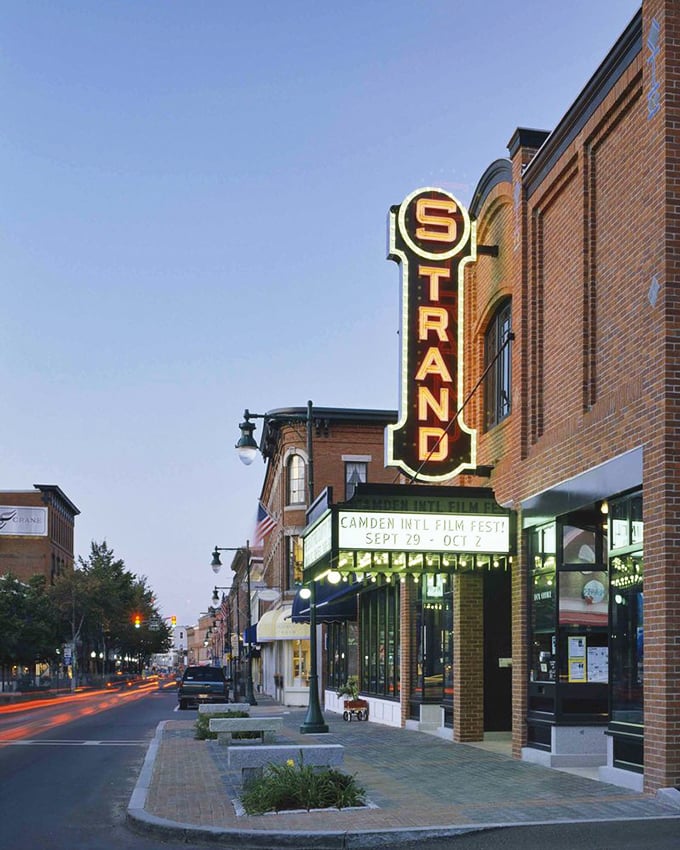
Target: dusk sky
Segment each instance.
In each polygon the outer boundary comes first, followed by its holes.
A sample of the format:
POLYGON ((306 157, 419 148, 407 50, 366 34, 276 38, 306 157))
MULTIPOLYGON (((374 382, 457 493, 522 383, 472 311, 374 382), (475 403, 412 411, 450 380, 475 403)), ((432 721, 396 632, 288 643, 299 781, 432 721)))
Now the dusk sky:
POLYGON ((265 464, 242 465, 234 449, 243 412, 304 405, 389 409, 398 408, 399 269, 386 259, 387 212, 417 187, 442 186, 466 205, 488 164, 508 155, 507 144, 517 126, 551 130, 567 110, 640 6, 633 0, 419 0, 268 0, 246 3, 229 0, 0 0, 0 99, 0 254, 1 258, 0 365, 2 372, 0 490, 31 489, 34 484, 57 484, 82 512, 76 521, 76 555, 88 556, 91 541, 106 541, 130 571, 147 577, 164 615, 190 625, 210 603, 215 577, 209 566, 213 546, 237 547, 252 535, 265 464))

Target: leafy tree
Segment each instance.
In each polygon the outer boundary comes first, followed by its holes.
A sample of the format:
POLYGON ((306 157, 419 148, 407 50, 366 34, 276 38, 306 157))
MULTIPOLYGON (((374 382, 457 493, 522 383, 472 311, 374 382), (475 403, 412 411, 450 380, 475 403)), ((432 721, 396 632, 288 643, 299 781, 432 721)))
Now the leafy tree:
POLYGON ((41 576, 34 576, 27 582, 23 582, 11 574, 0 577, 0 663, 4 669, 15 664, 31 665, 37 662, 48 662, 55 659, 60 641, 59 622, 45 592, 45 578, 41 576))
POLYGON ((0 663, 5 667, 16 663, 18 653, 21 640, 22 616, 26 586, 11 574, 0 576, 0 663))
POLYGON ((162 621, 154 604, 153 594, 147 586, 146 577, 139 578, 127 570, 123 560, 115 557, 113 550, 104 541, 100 543, 92 541, 88 559, 79 557, 77 568, 71 573, 61 577, 51 591, 51 597, 60 614, 62 625, 74 645, 81 644, 83 661, 88 660, 93 651, 97 659, 103 654, 103 660, 97 660, 97 672, 106 673, 112 671, 111 656, 135 658, 139 669, 156 652, 166 651, 170 644, 170 630, 162 621), (135 627, 135 616, 140 619, 140 628, 135 627))

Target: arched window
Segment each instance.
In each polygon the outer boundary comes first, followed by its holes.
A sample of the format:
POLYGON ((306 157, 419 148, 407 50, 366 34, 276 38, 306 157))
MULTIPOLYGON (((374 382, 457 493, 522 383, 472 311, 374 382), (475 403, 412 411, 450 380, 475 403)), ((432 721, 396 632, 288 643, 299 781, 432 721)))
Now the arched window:
POLYGON ((294 454, 289 459, 287 465, 287 505, 305 504, 305 463, 303 459, 300 455, 294 454))
POLYGON ((490 322, 485 335, 485 370, 491 366, 486 376, 484 388, 485 429, 488 430, 506 418, 511 413, 511 343, 507 342, 511 331, 511 303, 508 299, 497 310, 490 322))

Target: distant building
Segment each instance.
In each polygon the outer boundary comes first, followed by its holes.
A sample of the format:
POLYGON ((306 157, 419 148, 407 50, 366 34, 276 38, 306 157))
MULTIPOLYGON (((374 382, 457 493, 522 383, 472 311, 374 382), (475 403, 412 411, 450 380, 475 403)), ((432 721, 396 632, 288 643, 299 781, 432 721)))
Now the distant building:
MULTIPOLYGON (((274 695, 286 705, 307 706, 309 690, 310 656, 309 626, 304 622, 292 622, 293 601, 302 583, 302 535, 310 506, 310 476, 313 480, 314 499, 322 492, 333 492, 338 501, 344 501, 360 482, 386 483, 393 480, 395 473, 384 466, 384 430, 387 425, 396 422, 396 411, 317 407, 310 409, 294 407, 271 410, 265 416, 260 438, 260 451, 267 463, 260 501, 267 514, 260 517, 261 541, 252 541, 251 574, 251 629, 247 629, 247 575, 242 551, 236 554, 231 565, 235 574, 228 603, 223 605, 229 632, 238 638, 224 641, 226 648, 232 647, 231 666, 235 680, 246 678, 246 664, 237 664, 249 645, 254 658, 253 673, 255 689, 274 695)), ((356 634, 356 597, 352 601, 349 627, 356 634)), ((319 669, 324 667, 320 656, 319 669)))
POLYGON ((22 580, 26 580, 35 575, 43 575, 52 584, 61 573, 72 570, 74 565, 74 535, 75 517, 81 512, 57 485, 35 484, 33 490, 17 491, 0 491, 0 576, 9 573, 22 580))

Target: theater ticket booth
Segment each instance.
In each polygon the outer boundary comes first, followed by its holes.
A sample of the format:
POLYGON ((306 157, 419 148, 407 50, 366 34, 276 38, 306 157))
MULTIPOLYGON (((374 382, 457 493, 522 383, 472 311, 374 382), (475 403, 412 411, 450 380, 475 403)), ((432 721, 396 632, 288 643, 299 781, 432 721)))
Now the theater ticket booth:
MULTIPOLYGON (((333 583, 357 594, 357 657, 349 667, 358 670, 361 696, 369 701, 372 721, 432 731, 458 741, 482 740, 485 732, 510 730, 512 697, 511 620, 511 575, 516 527, 515 513, 497 504, 491 489, 438 486, 360 484, 349 502, 334 504, 317 502, 304 535, 305 582, 333 583)), ((326 709, 336 710, 334 690, 339 681, 329 681, 328 669, 324 677, 326 709)), ((326 658, 335 658, 333 635, 342 640, 341 628, 327 635, 326 658)))

